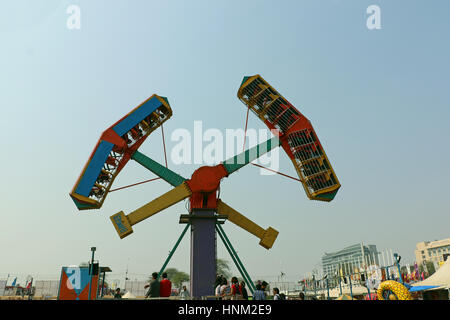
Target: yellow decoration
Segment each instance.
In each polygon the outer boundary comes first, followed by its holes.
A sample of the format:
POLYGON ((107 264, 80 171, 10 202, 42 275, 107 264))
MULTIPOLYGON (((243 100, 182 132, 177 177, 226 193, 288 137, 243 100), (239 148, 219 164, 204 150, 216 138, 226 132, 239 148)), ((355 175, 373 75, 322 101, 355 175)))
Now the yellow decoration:
POLYGON ((377 294, 378 300, 385 300, 383 296, 383 293, 388 290, 394 293, 395 294, 390 294, 389 299, 390 300, 412 300, 412 297, 409 291, 405 286, 400 283, 396 281, 390 280, 381 283, 377 291, 377 294), (395 296, 393 297, 390 296, 395 296))

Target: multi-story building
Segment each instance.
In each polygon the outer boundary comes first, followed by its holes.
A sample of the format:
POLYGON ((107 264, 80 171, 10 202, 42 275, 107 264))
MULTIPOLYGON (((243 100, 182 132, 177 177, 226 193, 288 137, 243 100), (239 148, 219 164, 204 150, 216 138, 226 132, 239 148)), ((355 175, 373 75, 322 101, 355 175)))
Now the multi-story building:
POLYGON ((418 265, 422 265, 424 261, 428 261, 432 262, 436 265, 444 261, 444 255, 450 254, 450 238, 432 241, 419 242, 416 246, 415 253, 416 261, 418 265))
POLYGON ((356 244, 345 248, 339 251, 331 253, 325 253, 322 259, 322 263, 323 273, 332 276, 340 274, 349 274, 355 272, 355 269, 359 269, 365 266, 374 264, 379 265, 378 254, 377 249, 375 245, 368 245, 366 246, 362 244, 356 244))

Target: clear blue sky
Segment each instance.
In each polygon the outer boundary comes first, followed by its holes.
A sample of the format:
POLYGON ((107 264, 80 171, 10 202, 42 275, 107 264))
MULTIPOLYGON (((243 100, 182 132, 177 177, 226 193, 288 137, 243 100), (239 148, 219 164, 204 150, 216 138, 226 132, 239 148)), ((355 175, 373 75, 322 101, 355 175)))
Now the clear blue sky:
MULTIPOLYGON (((2 1, 0 13, 0 103, 1 157, 2 181, 0 185, 2 224, 0 235, 0 278, 10 274, 58 275, 61 267, 90 259, 90 246, 97 246, 97 258, 118 273, 124 273, 129 258, 131 274, 144 275, 159 269, 183 227, 178 224, 179 213, 185 213, 184 204, 179 204, 136 226, 134 234, 124 240, 119 239, 108 218, 118 211, 130 212, 171 188, 161 181, 110 194, 101 210, 79 213, 68 195, 102 131, 155 92, 169 98, 174 114, 165 126, 167 136, 178 127, 192 130, 194 120, 202 120, 205 128, 243 128, 246 110, 235 94, 244 75, 260 74, 311 120, 343 186, 332 203, 319 203, 308 200, 300 184, 279 176, 260 176, 255 168, 248 166, 222 183, 221 198, 264 227, 272 226, 281 232, 273 249, 265 251, 253 236, 228 223, 224 227, 253 277, 276 276, 283 270, 288 279, 296 280, 316 265, 323 254, 361 241, 397 251, 408 261, 412 261, 416 242, 449 237, 450 128, 450 43, 450 4, 447 0, 421 1, 402 0, 294 1, 229 0, 225 1, 19 1, 2 1), (366 8, 372 4, 380 5, 382 30, 366 29, 366 8), (68 30, 66 9, 71 3, 81 7, 81 30, 68 30)), ((116 180, 115 187, 154 177, 135 163, 130 163, 116 180)), ((159 130, 145 142, 141 151, 163 162, 161 135, 159 130)), ((189 241, 185 238, 170 266, 189 271, 189 241)), ((286 155, 282 154, 281 172, 296 175, 286 155)), ((195 166, 176 166, 168 164, 184 176, 190 176, 195 166)), ((259 129, 265 126, 252 114, 248 127, 259 129)), ((231 260, 220 244, 218 256, 231 260)))

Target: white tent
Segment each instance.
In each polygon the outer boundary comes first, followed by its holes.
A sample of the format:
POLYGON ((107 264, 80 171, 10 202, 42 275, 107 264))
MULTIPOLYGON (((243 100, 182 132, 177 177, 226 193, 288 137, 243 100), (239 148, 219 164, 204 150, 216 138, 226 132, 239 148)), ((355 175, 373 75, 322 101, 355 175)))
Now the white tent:
POLYGON ((412 284, 413 287, 420 286, 436 286, 439 288, 432 288, 435 289, 441 289, 450 288, 450 259, 446 259, 448 260, 432 275, 428 278, 420 282, 412 284))
POLYGON ((126 294, 121 297, 124 299, 134 299, 137 297, 135 296, 130 292, 128 291, 125 293, 126 294))

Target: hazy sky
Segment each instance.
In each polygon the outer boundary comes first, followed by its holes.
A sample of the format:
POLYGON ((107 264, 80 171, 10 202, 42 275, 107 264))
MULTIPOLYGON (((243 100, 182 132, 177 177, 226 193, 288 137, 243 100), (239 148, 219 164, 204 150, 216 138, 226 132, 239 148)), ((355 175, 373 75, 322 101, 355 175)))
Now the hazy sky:
MULTIPOLYGON (((141 278, 160 268, 184 226, 178 224, 179 214, 186 213, 185 203, 178 204, 134 227, 135 233, 120 241, 108 217, 121 210, 128 213, 170 189, 168 183, 157 181, 110 194, 101 210, 79 212, 68 195, 102 132, 153 93, 167 96, 175 114, 164 126, 169 153, 174 144, 169 137, 178 127, 193 130, 194 120, 203 120, 203 128, 235 129, 244 127, 246 109, 235 95, 244 75, 260 74, 312 122, 342 185, 334 201, 330 203, 309 201, 298 182, 278 176, 262 176, 250 165, 222 182, 221 198, 265 228, 271 225, 281 233, 270 252, 259 246, 255 237, 228 222, 224 228, 253 278, 275 278, 282 270, 290 280, 297 280, 319 263, 323 254, 360 242, 377 245, 378 249, 393 248, 408 262, 413 262, 416 242, 449 237, 450 209, 449 185, 450 89, 449 1, 445 0, 423 1, 348 0, 272 1, 255 0, 199 1, 62 1, 58 0, 22 1, 2 1, 0 13, 0 103, 1 157, 2 181, 0 185, 2 224, 0 235, 0 279, 10 275, 58 278, 62 266, 77 264, 90 258, 90 246, 97 246, 96 258, 113 269, 115 278, 123 278, 127 264, 132 278, 141 278), (381 30, 368 30, 366 9, 372 3, 381 7, 381 30), (69 30, 66 25, 68 8, 72 3, 81 9, 81 30, 69 30)), ((154 177, 150 172, 131 161, 114 182, 117 187, 154 177)), ((163 163, 161 134, 158 129, 139 150, 163 163)), ((186 236, 169 266, 189 272, 189 240, 186 236)), ((198 165, 175 165, 169 162, 170 167, 187 178, 198 165)), ((295 176, 295 171, 287 156, 282 152, 280 170, 295 176)), ((262 129, 266 127, 251 113, 248 128, 262 129)), ((218 256, 231 261, 221 243, 218 256)))

